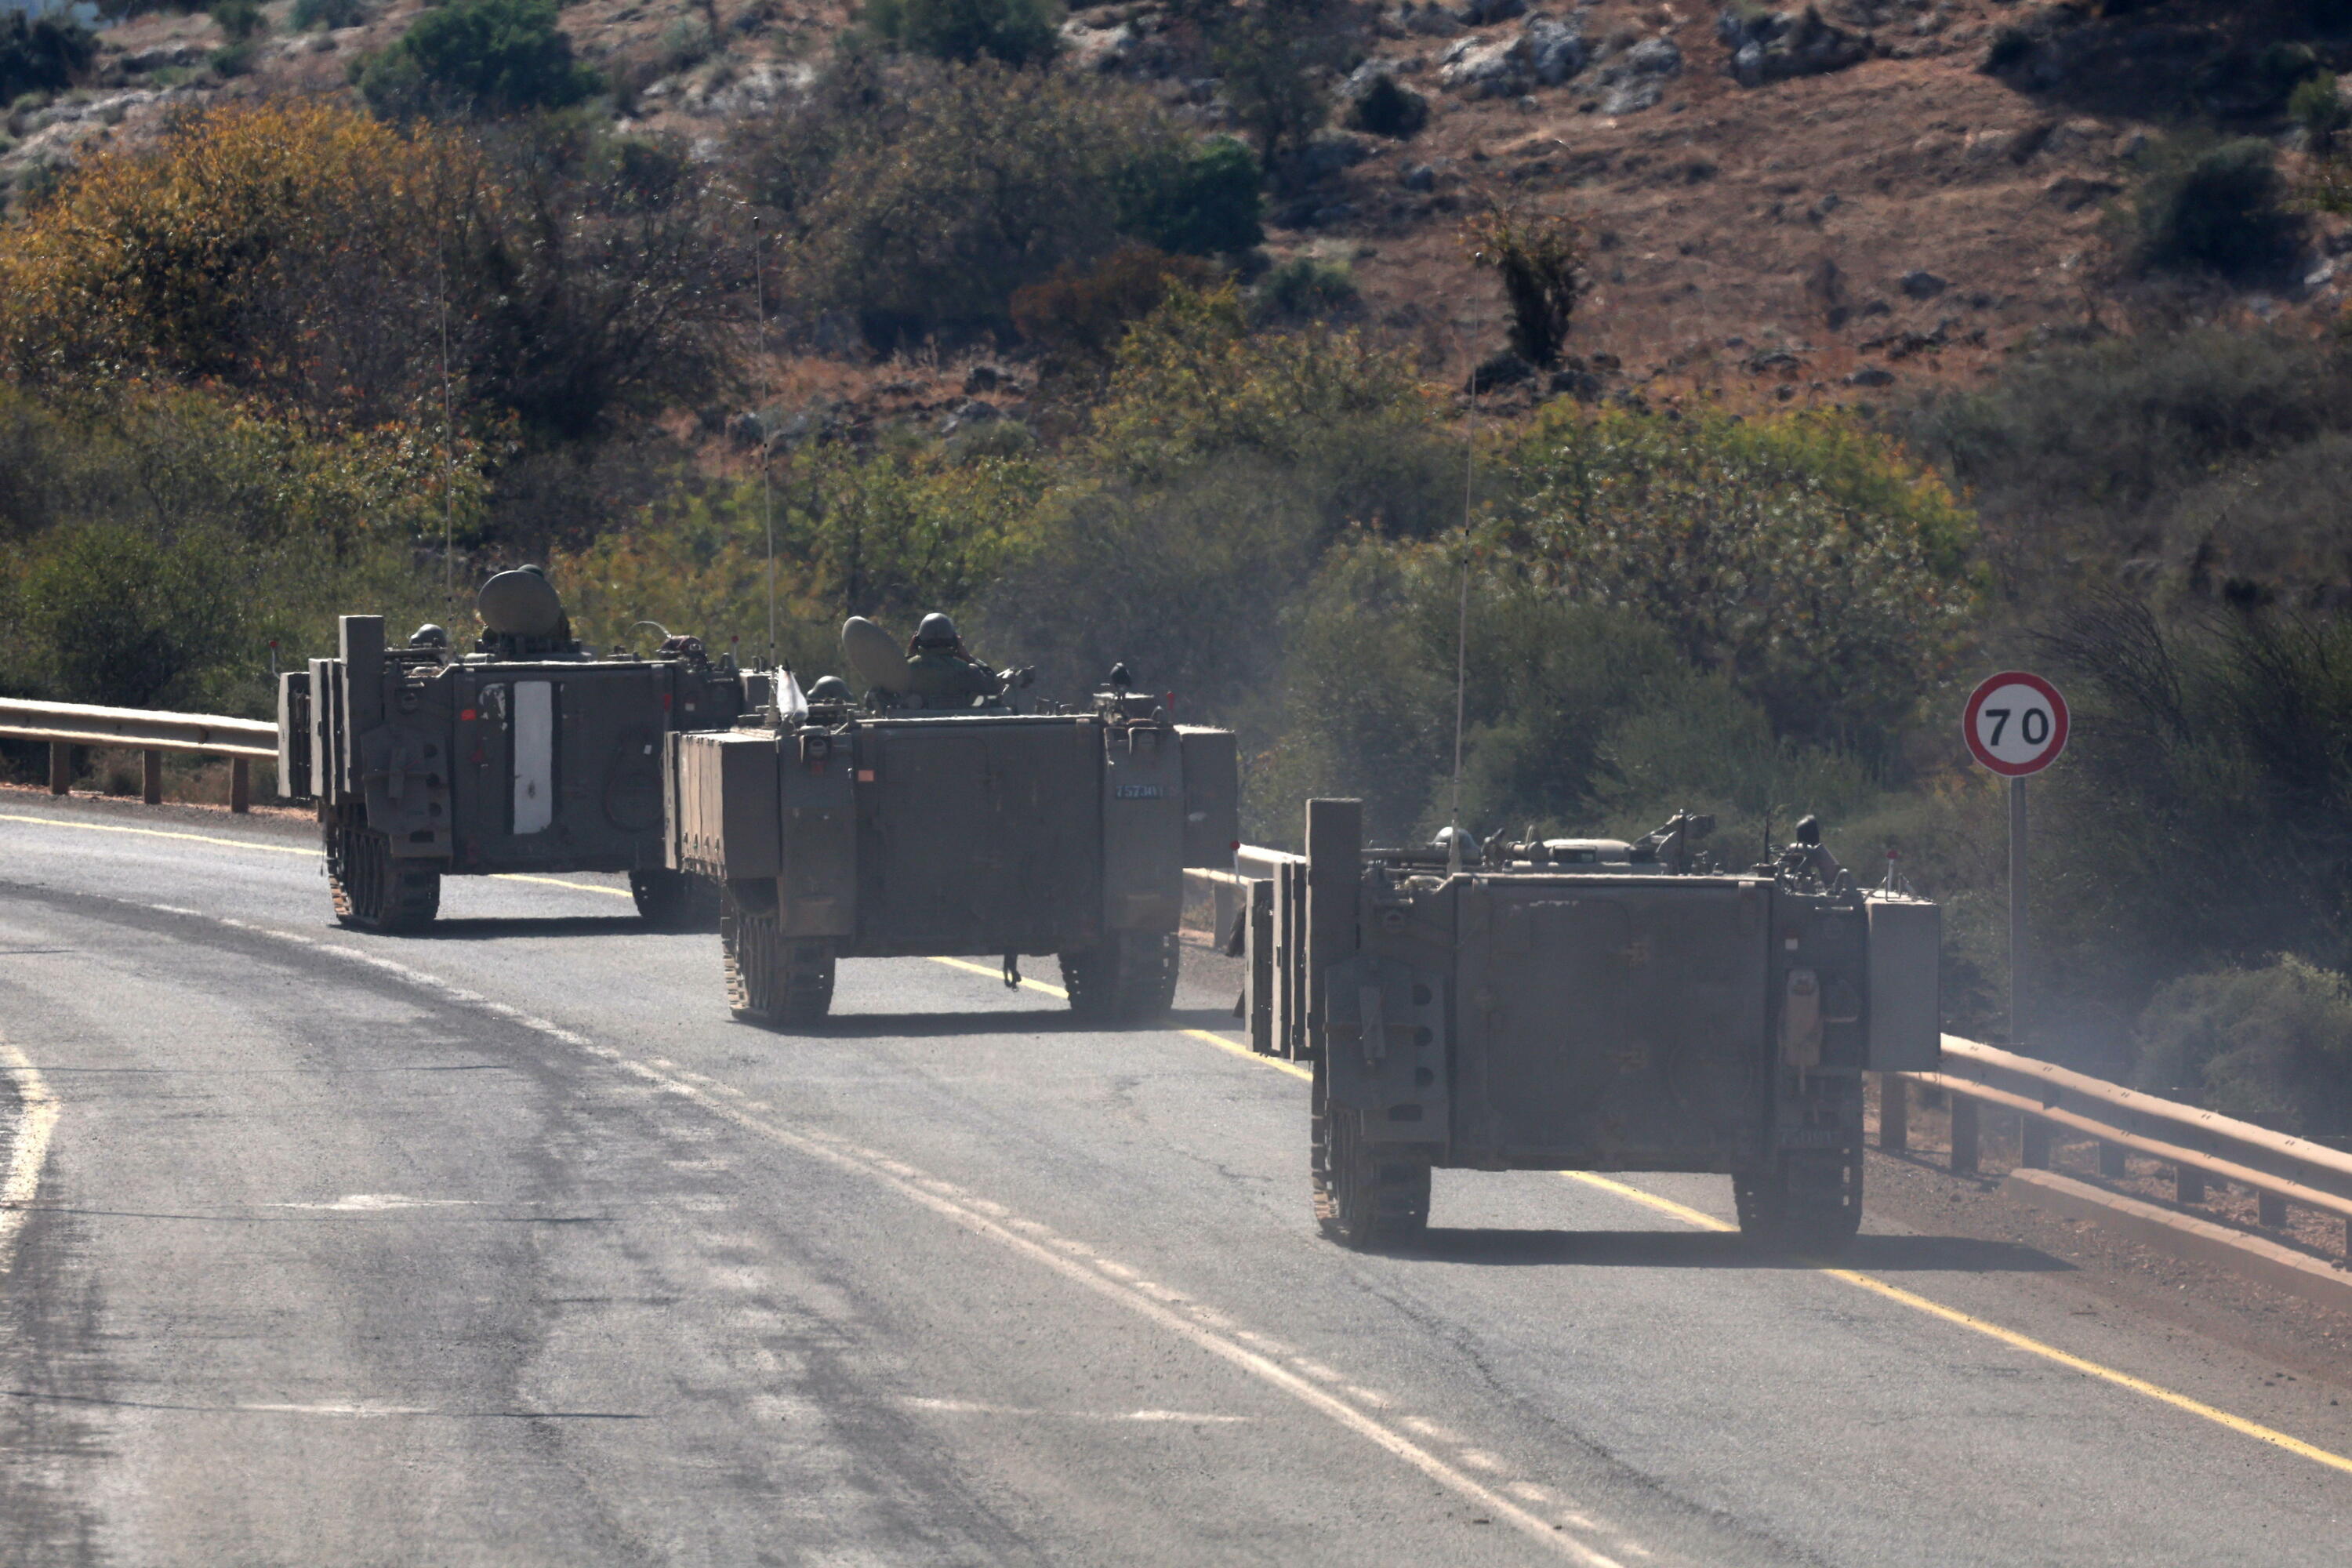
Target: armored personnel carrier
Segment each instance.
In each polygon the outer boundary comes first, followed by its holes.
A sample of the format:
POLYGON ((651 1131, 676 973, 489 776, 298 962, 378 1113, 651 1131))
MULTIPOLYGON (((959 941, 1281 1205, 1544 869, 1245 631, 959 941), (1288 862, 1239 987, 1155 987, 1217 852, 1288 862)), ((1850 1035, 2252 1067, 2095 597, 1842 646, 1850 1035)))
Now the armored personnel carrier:
POLYGON ((671 736, 671 868, 722 883, 721 938, 730 1004, 738 1017, 771 1026, 808 1027, 827 1015, 840 957, 1002 955, 1009 984, 1023 955, 1056 954, 1073 1013, 1088 1019, 1136 1020, 1172 1005, 1184 868, 1230 865, 1237 832, 1237 758, 1230 731, 1174 724, 1163 700, 1130 692, 1120 679, 1081 709, 1016 701, 1021 671, 992 671, 965 654, 943 617, 930 617, 906 655, 873 624, 854 618, 844 630, 845 652, 866 688, 862 698, 831 676, 803 699, 789 685, 767 709, 729 731, 671 736))
POLYGON ((1263 856, 1272 875, 1253 884, 1244 931, 1251 1043, 1259 1052, 1312 1058, 1311 1153, 1315 1212, 1326 1235, 1351 1247, 1409 1241, 1427 1224, 1433 1169, 1717 1172, 1732 1175, 1741 1230, 1779 1243, 1820 1249, 1851 1237, 1862 1215, 1864 1071, 1935 1069, 1940 1052, 1938 907, 1892 889, 1862 889, 1823 847, 1811 817, 1777 859, 1738 873, 1716 869, 1696 847, 1712 820, 1682 815, 1637 843, 1574 840, 1365 849, 1358 801, 1309 801, 1305 858, 1263 856))
POLYGON ((280 675, 278 786, 282 796, 316 798, 335 917, 345 925, 392 932, 420 931, 435 919, 444 876, 539 872, 625 871, 639 913, 665 928, 700 924, 717 912, 709 891, 664 864, 662 738, 673 731, 725 726, 765 696, 766 676, 738 671, 730 658, 713 662, 695 637, 667 637, 653 658, 599 658, 573 637, 559 595, 535 567, 492 575, 478 595, 483 632, 471 652, 454 652, 442 627, 424 626, 402 647, 387 647, 382 616, 341 616, 339 655, 280 675))

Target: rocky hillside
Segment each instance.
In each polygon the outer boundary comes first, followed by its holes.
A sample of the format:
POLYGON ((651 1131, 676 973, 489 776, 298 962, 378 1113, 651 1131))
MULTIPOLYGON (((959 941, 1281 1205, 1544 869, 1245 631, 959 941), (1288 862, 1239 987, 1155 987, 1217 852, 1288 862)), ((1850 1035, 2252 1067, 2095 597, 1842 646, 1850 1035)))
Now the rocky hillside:
MULTIPOLYGON (((2274 84, 2280 39, 2314 31, 2294 15, 2215 5, 2031 6, 1994 0, 1837 0, 1802 12, 1606 0, 1570 6, 1502 0, 1418 5, 1360 13, 1331 126, 1271 182, 1267 256, 1308 255, 1349 268, 1372 320, 1418 342, 1429 371, 1454 374, 1501 340, 1499 295, 1463 265, 1459 216, 1489 201, 1577 212, 1591 230, 1591 285, 1570 348, 1628 379, 1807 400, 1898 395, 1907 385, 1979 375, 2036 336, 2120 322, 2151 301, 2119 281, 2103 230, 2135 181, 2145 147, 2182 118, 2280 139, 2291 173, 2299 160, 2274 84), (1426 108, 1425 124, 1406 137, 1347 130, 1349 104, 1385 75, 1426 108)), ((291 31, 292 0, 273 0, 264 32, 232 56, 209 16, 152 13, 107 29, 89 86, 16 106, 1 169, 24 184, 47 165, 150 127, 179 107, 226 95, 341 90, 352 61, 397 37, 418 8, 396 0, 352 26, 291 31)), ((715 147, 729 121, 784 100, 815 79, 851 16, 826 0, 581 0, 562 16, 579 54, 605 67, 620 117, 715 147)), ((1061 69, 1129 76, 1204 129, 1226 119, 1219 80, 1192 75, 1158 5, 1096 5, 1066 18, 1061 69)), ((2294 264, 2253 289, 2169 291, 2161 307, 2208 315, 2327 319, 2341 307, 2334 257, 2352 243, 2339 218, 2315 222, 2294 264)))

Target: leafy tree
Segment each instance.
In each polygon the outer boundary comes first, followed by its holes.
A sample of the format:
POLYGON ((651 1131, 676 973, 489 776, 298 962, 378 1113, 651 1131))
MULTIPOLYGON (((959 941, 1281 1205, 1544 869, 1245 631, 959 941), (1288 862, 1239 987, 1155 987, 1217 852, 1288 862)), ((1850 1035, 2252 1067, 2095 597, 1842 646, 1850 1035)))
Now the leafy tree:
POLYGON ((1120 231, 1167 252, 1201 256, 1244 251, 1262 242, 1262 169, 1247 146, 1232 137, 1215 136, 1190 145, 1167 138, 1147 141, 1116 175, 1120 231))
POLYGON ((1108 370, 1118 343, 1133 323, 1157 310, 1175 287, 1206 287, 1211 276, 1207 266, 1194 258, 1171 256, 1145 246, 1126 244, 1095 265, 1066 264, 1046 279, 1016 290, 1010 304, 1013 322, 1024 338, 1041 346, 1055 370, 1095 375, 1108 370))
POLYGON ((1171 183, 1133 177, 1139 164, 1176 170, 1175 190, 1222 190, 1213 155, 1194 174, 1181 139, 1138 93, 1066 74, 1021 72, 987 59, 962 66, 850 60, 793 109, 741 132, 742 158, 752 191, 782 219, 788 292, 809 308, 855 311, 871 342, 881 348, 945 329, 999 329, 1008 321, 1013 294, 1069 265, 1083 268, 1115 248, 1129 214, 1156 215, 1187 236, 1220 237, 1215 212, 1202 219, 1199 198, 1137 204, 1137 192, 1166 194, 1171 183))
POLYGON ((1326 80, 1343 52, 1344 36, 1334 7, 1325 0, 1252 0, 1239 7, 1203 7, 1213 58, 1235 121, 1255 141, 1262 163, 1273 168, 1284 155, 1297 150, 1327 121, 1332 102, 1326 80))
POLYGON ((2139 266, 2147 269, 2206 271, 2231 280, 2250 278, 2281 268, 2291 260, 2300 237, 2301 220, 2284 205, 2285 188, 2272 144, 2256 137, 2211 143, 2186 141, 2160 148, 2131 205, 2137 233, 2133 254, 2139 266))
POLYGON ((96 35, 68 17, 48 16, 33 17, 20 8, 0 14, 0 104, 27 93, 63 91, 94 62, 97 51, 96 35))
POLYGON ((219 109, 186 119, 155 146, 89 159, 57 196, 12 230, 0 254, 0 352, 21 378, 58 391, 96 393, 142 377, 211 384, 339 426, 440 419, 444 329, 457 400, 488 429, 511 417, 530 440, 572 439, 653 405, 698 395, 719 378, 726 304, 712 279, 724 265, 699 171, 666 143, 614 140, 577 121, 519 123, 485 140, 441 127, 398 132, 365 115, 315 101, 219 109))
POLYGON ((1045 64, 1058 52, 1060 9, 1052 0, 869 0, 860 16, 867 30, 891 46, 944 60, 969 63, 986 58, 1016 67, 1045 64))
POLYGON ((602 89, 602 76, 573 58, 570 37, 560 28, 555 0, 452 0, 420 15, 394 47, 355 66, 355 79, 362 95, 381 114, 409 115, 437 106, 498 117, 573 105, 602 89))
POLYGON ((1629 608, 1662 629, 1680 656, 1702 670, 1718 671, 1770 715, 1776 733, 1884 757, 1932 681, 1946 670, 1971 621, 1980 593, 1972 517, 1939 479, 1846 416, 1807 413, 1747 419, 1709 410, 1659 417, 1620 409, 1591 412, 1551 406, 1518 441, 1511 458, 1514 499, 1496 545, 1521 563, 1533 582, 1585 601, 1629 608))
POLYGON ((2336 139, 2352 122, 2352 106, 2344 102, 2335 73, 2323 70, 2298 84, 2289 97, 2288 116, 2305 130, 2313 150, 2323 154, 2334 152, 2336 139))
POLYGON ((1495 270, 1501 279, 1511 312, 1511 348, 1530 363, 1545 369, 1557 364, 1583 286, 1582 271, 1586 250, 1580 227, 1571 218, 1524 213, 1493 205, 1466 224, 1463 239, 1475 266, 1495 270))

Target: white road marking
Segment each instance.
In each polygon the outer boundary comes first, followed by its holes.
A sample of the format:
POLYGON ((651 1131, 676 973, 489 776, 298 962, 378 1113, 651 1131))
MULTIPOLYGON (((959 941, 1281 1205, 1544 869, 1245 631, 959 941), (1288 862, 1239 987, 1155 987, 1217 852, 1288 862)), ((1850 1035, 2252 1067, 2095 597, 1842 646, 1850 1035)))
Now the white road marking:
POLYGON ((432 1408, 391 1405, 368 1403, 276 1404, 266 1403, 239 1404, 236 1408, 244 1412, 362 1417, 421 1415, 436 1414, 432 1408))
MULTIPOLYGON (((1568 1559, 1590 1568, 1622 1568, 1622 1563, 1580 1537, 1599 1532, 1548 1521, 1510 1500, 1503 1492, 1254 1347, 1296 1354, 1266 1335, 1209 1326, 1232 1321, 1174 1292, 1149 1293, 1127 1282, 1141 1276, 1037 1222, 985 1213, 960 1195, 961 1190, 900 1160, 835 1137, 785 1127, 740 1104, 644 1061, 606 1058, 584 1038, 551 1023, 477 1000, 438 977, 385 957, 297 940, 402 977, 439 996, 505 1016, 547 1037, 582 1048, 655 1087, 692 1100, 713 1115, 806 1156, 881 1185, 979 1237, 1055 1272, 1287 1395, 1568 1559)), ((1433 1423, 1409 1417, 1398 1425, 1458 1447, 1466 1441, 1433 1423)), ((673 1201, 681 1209, 730 1206, 727 1202, 687 1194, 673 1201)))
POLYGON ((9 1040, 0 1037, 0 1067, 15 1082, 20 1110, 5 1170, 0 1170, 0 1279, 5 1278, 13 1261, 15 1243, 37 1194, 47 1155, 60 1113, 59 1103, 31 1060, 9 1040))
POLYGON ((437 1199, 418 1198, 396 1194, 354 1194, 345 1195, 331 1202, 289 1202, 267 1204, 259 1206, 283 1209, 348 1213, 370 1213, 420 1208, 452 1206, 480 1206, 484 1200, 437 1199))
POLYGON ((1064 1411, 992 1405, 949 1399, 909 1397, 899 1401, 907 1407, 933 1413, 1093 1422, 1212 1424, 1249 1424, 1255 1418, 1238 1415, 1144 1409, 1129 1412, 1064 1411))

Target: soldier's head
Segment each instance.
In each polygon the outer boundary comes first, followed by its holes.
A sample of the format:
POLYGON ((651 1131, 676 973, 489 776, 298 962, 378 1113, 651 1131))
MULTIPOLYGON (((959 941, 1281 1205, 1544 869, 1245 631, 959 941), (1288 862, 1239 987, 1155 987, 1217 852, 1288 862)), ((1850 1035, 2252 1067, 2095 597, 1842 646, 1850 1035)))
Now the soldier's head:
POLYGON ((818 679, 809 688, 806 694, 811 702, 835 702, 846 704, 854 700, 852 689, 842 677, 829 675, 818 679))
POLYGON ((445 628, 436 624, 426 623, 416 628, 411 635, 408 640, 410 647, 446 648, 449 641, 448 635, 445 628))
POLYGON ((944 614, 931 613, 923 618, 913 638, 913 646, 919 649, 935 648, 952 649, 960 644, 960 637, 952 621, 944 614))

